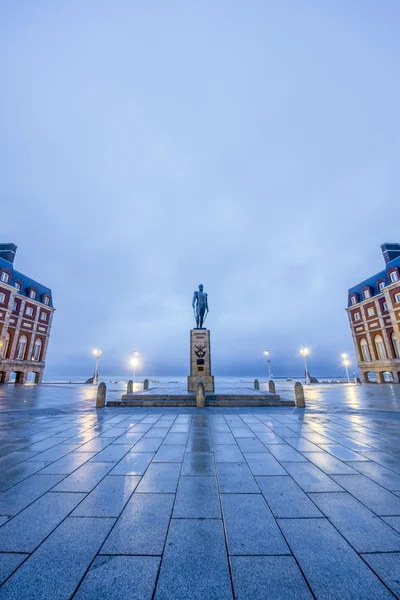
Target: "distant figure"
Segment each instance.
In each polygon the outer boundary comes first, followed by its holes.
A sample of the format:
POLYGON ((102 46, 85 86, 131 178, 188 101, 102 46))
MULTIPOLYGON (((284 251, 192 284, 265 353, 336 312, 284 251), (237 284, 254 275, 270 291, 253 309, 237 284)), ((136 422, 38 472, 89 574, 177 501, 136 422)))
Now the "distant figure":
POLYGON ((208 307, 208 301, 207 294, 203 290, 203 286, 201 283, 199 286, 199 290, 194 292, 192 306, 195 312, 196 323, 196 327, 199 329, 203 328, 203 324, 206 316, 209 310, 208 307))

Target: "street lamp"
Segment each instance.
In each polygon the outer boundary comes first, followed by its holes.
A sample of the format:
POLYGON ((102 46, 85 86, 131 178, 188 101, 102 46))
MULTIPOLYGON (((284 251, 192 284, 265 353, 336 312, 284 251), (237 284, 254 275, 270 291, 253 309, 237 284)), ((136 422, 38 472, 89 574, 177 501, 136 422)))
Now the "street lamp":
POLYGON ((308 386, 310 384, 310 380, 307 365, 307 356, 309 353, 309 349, 305 347, 304 347, 300 349, 300 353, 303 357, 304 361, 305 373, 305 381, 308 386))
POLYGON ((139 365, 138 354, 140 354, 136 351, 133 352, 133 357, 131 361, 132 370, 133 378, 133 382, 134 384, 135 374, 135 368, 139 365))
MULTIPOLYGON (((271 373, 270 359, 268 358, 268 364, 269 380, 273 379, 272 378, 271 373)), ((267 357, 269 357, 270 352, 269 350, 265 350, 264 353, 265 356, 267 357)))
POLYGON ((350 382, 348 367, 350 365, 350 361, 348 360, 348 356, 346 353, 342 353, 341 357, 342 357, 343 362, 342 363, 346 370, 347 378, 348 382, 350 382))
POLYGON ((99 358, 102 354, 102 350, 98 349, 94 349, 93 353, 96 359, 95 373, 94 374, 93 383, 97 385, 98 383, 99 376, 98 373, 98 364, 99 358))

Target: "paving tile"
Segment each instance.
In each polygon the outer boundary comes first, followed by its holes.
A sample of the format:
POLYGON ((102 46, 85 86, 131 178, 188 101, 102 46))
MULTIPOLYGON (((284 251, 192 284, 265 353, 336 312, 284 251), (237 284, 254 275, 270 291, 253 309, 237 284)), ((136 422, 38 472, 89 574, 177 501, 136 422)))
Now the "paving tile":
POLYGON ((267 477, 257 477, 256 480, 272 512, 276 518, 301 518, 322 517, 323 515, 310 499, 291 477, 287 476, 269 476, 267 477))
POLYGON ((365 458, 360 454, 356 452, 338 444, 320 444, 320 447, 327 452, 331 454, 340 460, 348 462, 362 460, 370 460, 367 458, 365 458))
POLYGON ((186 444, 188 440, 188 434, 186 433, 168 433, 165 437, 163 441, 164 444, 182 444, 186 445, 186 444))
POLYGON ((104 478, 86 497, 75 510, 71 516, 102 517, 118 517, 140 481, 140 476, 113 476, 109 475, 104 478))
POLYGON ((162 443, 162 439, 158 438, 153 438, 143 439, 143 438, 133 446, 132 451, 137 452, 142 452, 147 453, 152 452, 156 452, 162 443))
POLYGON ((59 483, 63 476, 45 475, 33 475, 6 491, 0 494, 0 515, 15 515, 50 489, 59 483))
POLYGON ((355 469, 368 477, 383 487, 391 491, 400 491, 400 474, 396 473, 390 469, 377 463, 369 461, 370 462, 354 462, 352 465, 355 469))
POLYGON ((325 452, 303 452, 304 455, 308 460, 314 464, 326 474, 357 474, 357 472, 350 466, 329 454, 325 452))
POLYGON ((232 445, 237 443, 237 442, 231 433, 219 433, 213 432, 212 435, 212 441, 214 446, 219 445, 232 445))
POLYGON ((41 471, 42 474, 57 474, 68 475, 70 474, 92 458, 97 452, 88 452, 74 451, 46 467, 46 468, 41 471))
POLYGON ((267 444, 267 448, 274 457, 280 462, 307 462, 307 458, 302 454, 287 444, 283 445, 271 445, 267 444))
POLYGON ((332 478, 340 484, 345 490, 349 492, 372 511, 380 516, 400 516, 400 498, 363 475, 333 475, 332 478))
POLYGON ((48 492, 12 519, 0 529, 0 552, 13 552, 32 553, 39 544, 68 516, 85 496, 85 494, 64 494, 48 492))
POLYGON ((318 507, 336 528, 358 553, 365 552, 387 552, 400 551, 400 535, 391 529, 383 520, 378 517, 347 492, 340 492, 338 493, 328 493, 310 494, 311 498, 318 507))
POLYGON ((102 450, 111 444, 112 440, 111 439, 99 438, 97 437, 79 446, 79 452, 98 452, 102 450))
POLYGON ((193 476, 189 477, 180 477, 173 514, 173 518, 221 518, 221 513, 216 480, 215 476, 209 477, 200 477, 193 476))
POLYGON ((283 468, 277 460, 268 452, 266 453, 243 453, 246 459, 251 471, 254 476, 261 475, 287 475, 286 471, 283 468))
POLYGON ((279 521, 285 537, 309 584, 314 593, 319 600, 350 600, 357 598, 364 600, 377 600, 393 598, 391 594, 327 519, 284 519, 279 521))
POLYGON ((371 460, 377 463, 387 467, 397 473, 400 473, 400 457, 392 455, 385 452, 378 452, 361 451, 357 456, 363 456, 357 460, 371 460))
POLYGON ((297 450, 301 452, 320 452, 321 450, 318 446, 302 438, 298 438, 300 439, 287 439, 287 442, 297 450))
POLYGON ((400 516, 394 516, 392 517, 382 517, 383 521, 384 521, 387 523, 394 529, 398 532, 400 533, 400 516))
POLYGON ((131 430, 113 440, 108 440, 113 444, 111 445, 128 444, 135 444, 140 441, 143 437, 145 433, 139 432, 135 433, 131 433, 131 430))
POLYGON ((4 582, 20 565, 29 555, 28 554, 6 553, 0 553, 0 587, 4 582))
POLYGON ((186 452, 211 452, 213 447, 212 446, 211 438, 207 435, 205 436, 189 436, 186 448, 186 452))
POLYGON ((236 442, 243 453, 247 452, 248 453, 268 453, 267 448, 260 442, 258 438, 255 437, 251 438, 237 438, 236 442))
POLYGON ((133 444, 123 444, 119 445, 110 445, 101 451, 92 458, 89 462, 111 462, 116 463, 120 461, 132 448, 133 444))
POLYGON ((228 545, 228 551, 230 555, 265 555, 290 554, 288 547, 262 495, 252 494, 222 494, 221 498, 228 545))
POLYGON ((64 456, 80 448, 80 444, 67 444, 60 444, 43 452, 41 452, 28 459, 27 458, 28 462, 36 462, 41 461, 46 463, 50 463, 58 460, 64 456))
POLYGON ((132 451, 126 454, 122 460, 114 467, 110 473, 112 475, 143 475, 150 463, 154 456, 154 453, 139 453, 132 451))
POLYGON ((153 459, 154 463, 160 462, 161 463, 169 463, 167 462, 181 463, 183 460, 185 452, 185 446, 181 444, 177 445, 170 444, 168 445, 162 444, 153 459))
POLYGON ((301 488, 306 492, 326 492, 343 491, 338 484, 330 477, 325 474, 314 465, 309 462, 303 463, 299 462, 297 463, 282 463, 285 468, 301 488))
POLYGON ((173 506, 174 496, 170 494, 144 494, 134 493, 131 497, 101 550, 101 554, 150 555, 162 555, 166 536, 173 506))
POLYGON ((212 453, 199 452, 199 453, 189 452, 184 454, 184 458, 183 465, 181 473, 184 476, 201 476, 205 477, 215 475, 214 457, 212 453))
POLYGON ((27 446, 26 447, 25 449, 29 451, 38 452, 44 451, 60 443, 60 439, 54 438, 55 437, 50 437, 48 438, 31 445, 27 446))
POLYGON ((284 443, 282 439, 271 432, 270 433, 262 432, 255 432, 257 437, 262 443, 266 445, 267 444, 275 445, 284 443))
POLYGON ((200 600, 232 600, 232 592, 222 524, 221 520, 194 520, 190 519, 180 520, 172 519, 168 535, 165 551, 155 596, 155 600, 177 600, 181 599, 200 600))
POLYGON ((214 445, 214 454, 216 462, 235 462, 233 463, 241 462, 245 462, 245 459, 241 451, 235 443, 234 445, 214 445))
POLYGON ((1 472, 20 463, 33 457, 39 453, 36 451, 24 451, 20 450, 22 451, 17 451, 0 458, 0 470, 1 472))
POLYGON ((383 581, 398 599, 400 596, 400 553, 391 553, 389 554, 367 554, 363 555, 364 560, 383 581))
POLYGON ((27 478, 31 475, 41 470, 45 467, 47 463, 43 462, 27 462, 25 461, 14 466, 0 473, 0 491, 4 491, 22 481, 27 478))
POLYGON ((250 428, 246 427, 232 427, 231 430, 232 435, 236 438, 250 438, 254 439, 254 434, 250 428))
POLYGON ((155 585, 161 558, 145 556, 100 556, 95 559, 76 594, 73 600, 91 600, 95 599, 108 600, 151 600, 155 585))
POLYGON ((232 556, 231 561, 234 589, 237 600, 265 600, 269 598, 276 600, 311 600, 313 596, 293 557, 289 556, 232 556))
POLYGON ((0 516, 0 527, 9 520, 10 517, 6 516, 0 516))
POLYGON ((250 470, 246 463, 217 463, 218 482, 220 493, 261 493, 250 470))
POLYGON ((143 493, 156 493, 175 494, 181 467, 181 463, 151 463, 141 481, 137 489, 138 492, 143 493))
POLYGON ((114 519, 89 519, 68 517, 39 547, 21 566, 3 586, 1 592, 2 600, 27 600, 38 599, 64 600, 71 597, 76 588, 109 532, 115 521, 114 519))
POLYGON ((78 469, 59 483, 54 489, 55 492, 90 492, 107 474, 113 467, 113 463, 88 463, 83 465, 78 469))

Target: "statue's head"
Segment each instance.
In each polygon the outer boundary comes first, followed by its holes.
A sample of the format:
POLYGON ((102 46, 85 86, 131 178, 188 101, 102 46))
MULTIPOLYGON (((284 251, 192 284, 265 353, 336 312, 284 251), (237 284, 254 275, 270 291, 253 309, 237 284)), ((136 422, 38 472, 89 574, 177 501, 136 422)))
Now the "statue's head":
POLYGON ((203 292, 203 284, 200 284, 199 287, 199 291, 202 292, 203 292))

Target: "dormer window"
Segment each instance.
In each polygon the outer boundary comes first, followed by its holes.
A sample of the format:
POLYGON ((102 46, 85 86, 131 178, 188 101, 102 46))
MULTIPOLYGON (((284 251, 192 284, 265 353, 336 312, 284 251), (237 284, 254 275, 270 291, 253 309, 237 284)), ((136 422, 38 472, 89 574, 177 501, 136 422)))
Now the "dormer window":
POLYGON ((389 275, 389 278, 392 284, 393 283, 398 282, 399 278, 397 271, 391 271, 389 275))
POLYGON ((380 281, 382 282, 379 282, 378 287, 379 287, 379 291, 382 292, 385 286, 385 285, 384 281, 380 281))
POLYGON ((351 299, 351 304, 354 305, 357 303, 355 296, 352 296, 351 299))
POLYGON ((363 293, 364 300, 365 299, 369 299, 371 297, 371 293, 369 289, 365 289, 363 293))
POLYGON ((10 274, 4 271, 1 274, 1 281, 4 283, 8 284, 10 279, 10 274))
POLYGON ((30 290, 29 294, 29 298, 33 299, 34 300, 36 299, 36 295, 37 295, 36 291, 32 289, 33 290, 30 290))
POLYGON ((16 289, 19 293, 21 291, 22 287, 21 283, 17 282, 16 281, 14 285, 16 289))
POLYGON ((50 300, 48 296, 45 296, 44 300, 44 304, 47 305, 49 305, 50 300))

